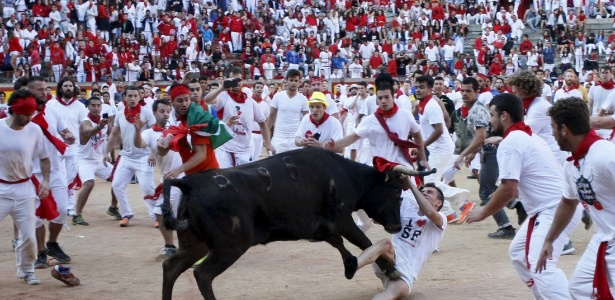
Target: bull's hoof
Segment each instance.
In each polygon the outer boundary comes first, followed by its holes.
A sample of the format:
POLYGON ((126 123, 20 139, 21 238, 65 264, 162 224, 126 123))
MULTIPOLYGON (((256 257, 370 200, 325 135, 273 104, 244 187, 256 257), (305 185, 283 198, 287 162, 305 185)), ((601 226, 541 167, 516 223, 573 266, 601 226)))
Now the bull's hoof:
POLYGON ((389 279, 393 280, 397 280, 401 278, 402 277, 402 273, 396 269, 394 268, 390 269, 392 270, 387 270, 387 272, 385 274, 389 279))
POLYGON ((358 262, 357 257, 353 256, 346 258, 344 262, 345 272, 345 277, 348 279, 352 279, 354 276, 358 268, 358 262))

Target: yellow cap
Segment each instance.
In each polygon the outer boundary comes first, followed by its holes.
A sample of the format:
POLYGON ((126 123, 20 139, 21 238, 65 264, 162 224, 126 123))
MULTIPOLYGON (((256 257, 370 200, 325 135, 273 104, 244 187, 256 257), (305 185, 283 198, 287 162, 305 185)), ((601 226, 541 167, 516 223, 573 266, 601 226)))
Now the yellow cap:
POLYGON ((324 105, 326 107, 328 107, 328 102, 327 102, 325 94, 324 94, 321 92, 313 92, 311 97, 308 101, 308 105, 314 103, 320 103, 324 105))

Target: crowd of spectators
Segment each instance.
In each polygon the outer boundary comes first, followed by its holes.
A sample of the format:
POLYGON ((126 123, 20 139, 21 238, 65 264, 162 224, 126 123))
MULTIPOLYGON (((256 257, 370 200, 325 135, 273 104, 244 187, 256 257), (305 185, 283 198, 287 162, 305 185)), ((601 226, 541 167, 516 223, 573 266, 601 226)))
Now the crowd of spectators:
POLYGON ((223 79, 231 66, 238 66, 245 70, 244 77, 252 79, 281 79, 288 69, 299 69, 306 78, 317 76, 325 78, 372 78, 385 71, 402 79, 418 70, 430 75, 461 78, 476 73, 492 75, 510 75, 520 68, 545 69, 549 77, 555 78, 569 67, 590 72, 598 67, 598 55, 606 55, 608 64, 615 64, 615 31, 607 35, 603 31, 587 33, 586 18, 606 18, 615 15, 615 2, 586 1, 580 6, 574 1, 534 1, 522 16, 518 16, 521 0, 502 1, 466 0, 405 1, 363 0, 142 0, 138 2, 109 0, 3 0, 3 21, 0 30, 3 47, 0 70, 16 79, 24 76, 41 75, 53 82, 64 76, 73 76, 79 83, 111 80, 131 82, 151 79, 161 81, 181 80, 191 73, 196 73, 198 78, 223 79), (542 38, 535 44, 526 35, 543 29, 542 38), (479 24, 481 29, 469 30, 471 24, 479 24), (471 39, 472 48, 466 46, 466 39, 471 39))

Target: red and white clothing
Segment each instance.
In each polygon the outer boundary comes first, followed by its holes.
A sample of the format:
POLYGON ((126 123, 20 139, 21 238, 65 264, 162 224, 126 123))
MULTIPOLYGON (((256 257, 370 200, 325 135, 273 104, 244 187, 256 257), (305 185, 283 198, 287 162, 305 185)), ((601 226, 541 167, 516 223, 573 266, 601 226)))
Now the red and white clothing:
POLYGON ((525 123, 531 127, 532 132, 542 138, 548 145, 558 162, 563 165, 568 154, 560 150, 559 146, 553 135, 551 123, 551 118, 548 114, 548 109, 552 106, 549 102, 542 98, 537 97, 532 102, 526 112, 525 123))
POLYGON ((17 276, 23 278, 27 273, 34 272, 34 263, 37 251, 35 229, 36 217, 35 212, 37 195, 32 180, 27 180, 33 176, 33 161, 48 158, 48 154, 44 142, 45 138, 40 127, 31 122, 20 130, 14 130, 8 126, 7 119, 0 119, 0 153, 4 154, 0 164, 0 180, 6 182, 25 181, 21 183, 0 183, 0 221, 10 214, 19 231, 19 244, 15 249, 17 261, 17 276))
MULTIPOLYGON (((364 104, 359 111, 359 114, 366 116, 375 113, 378 107, 377 103, 376 98, 375 96, 369 96, 366 100, 364 104)), ((394 100, 395 104, 401 109, 409 111, 413 110, 412 109, 412 104, 408 101, 403 101, 403 97, 399 97, 394 100)))
MULTIPOLYGON (((565 179, 565 188, 562 197, 584 201, 587 205, 594 224, 595 232, 570 279, 570 292, 574 299, 590 299, 592 295, 594 275, 596 268, 597 251, 602 242, 608 242, 607 249, 611 249, 615 243, 615 206, 613 200, 613 187, 615 183, 615 145, 605 140, 599 140, 592 144, 584 158, 579 160, 577 169, 572 162, 568 162, 564 165, 565 179)), ((615 278, 615 252, 608 250, 606 256, 606 269, 609 283, 615 278)))
POLYGON ((487 89, 482 90, 478 97, 478 102, 482 103, 485 107, 489 107, 489 104, 493 98, 494 97, 490 89, 489 88, 485 88, 487 89))
POLYGON ((278 154, 300 148, 295 145, 295 135, 304 114, 308 113, 307 99, 303 94, 298 93, 292 98, 289 97, 286 91, 280 91, 274 95, 271 105, 271 107, 277 109, 277 114, 274 126, 275 128, 271 142, 278 154))
MULTIPOLYGON (((153 167, 150 167, 147 161, 150 153, 148 149, 137 148, 134 144, 134 134, 137 134, 135 126, 126 119, 126 110, 120 110, 116 116, 114 122, 114 127, 120 128, 121 140, 123 147, 120 153, 121 156, 116 163, 116 169, 113 175, 112 187, 118 201, 121 217, 133 218, 134 214, 129 204, 126 189, 132 177, 136 174, 149 215, 152 220, 155 220, 154 212, 155 202, 151 200, 146 200, 147 196, 154 195, 155 191, 153 167)), ((139 113, 140 118, 147 127, 151 127, 155 123, 155 119, 151 110, 141 109, 139 113)))
POLYGON ((228 124, 229 120, 233 117, 238 117, 231 126, 229 126, 234 135, 232 139, 215 150, 220 168, 228 168, 248 163, 252 161, 252 153, 250 143, 253 130, 259 130, 253 126, 254 122, 265 122, 266 118, 254 100, 246 94, 242 93, 244 101, 236 102, 227 92, 222 92, 218 97, 215 105, 219 118, 228 124))
MULTIPOLYGON (((82 182, 93 180, 97 177, 105 180, 109 178, 113 169, 110 164, 104 165, 103 160, 103 152, 106 145, 108 127, 104 126, 98 130, 98 132, 82 145, 80 142, 76 160, 79 176, 82 182)), ((99 126, 98 123, 89 116, 82 121, 85 122, 90 122, 93 127, 99 126)))
POLYGON ((556 91, 556 92, 553 98, 553 103, 554 103, 560 99, 562 99, 570 97, 577 97, 583 99, 582 93, 577 89, 575 88, 568 90, 564 85, 564 87, 556 91))
POLYGON ((318 140, 321 142, 324 142, 332 140, 339 140, 343 138, 343 132, 341 124, 337 119, 327 114, 327 119, 322 122, 321 124, 317 125, 313 122, 310 114, 306 114, 302 119, 298 128, 295 136, 301 138, 310 138, 317 134, 320 136, 318 140))
MULTIPOLYGON (((255 161, 259 159, 262 153, 263 143, 263 138, 257 122, 253 122, 252 127, 253 128, 252 133, 250 144, 252 155, 252 160, 255 161)), ((269 117, 270 111, 270 105, 265 98, 265 100, 260 102, 255 99, 258 108, 266 119, 270 118, 269 117)))
POLYGON ((561 165, 555 158, 546 142, 536 134, 529 134, 521 130, 512 130, 502 141, 498 146, 497 155, 500 180, 516 180, 518 184, 518 192, 528 216, 510 245, 509 254, 515 269, 522 280, 531 290, 535 299, 570 299, 566 274, 560 269, 556 265, 568 237, 577 226, 581 218, 582 208, 578 206, 574 216, 563 232, 554 242, 552 258, 548 260, 546 269, 540 273, 534 272, 546 236, 551 226, 558 205, 561 199, 558 193, 564 189, 563 169, 561 165), (530 244, 528 249, 527 245, 528 239, 530 244))

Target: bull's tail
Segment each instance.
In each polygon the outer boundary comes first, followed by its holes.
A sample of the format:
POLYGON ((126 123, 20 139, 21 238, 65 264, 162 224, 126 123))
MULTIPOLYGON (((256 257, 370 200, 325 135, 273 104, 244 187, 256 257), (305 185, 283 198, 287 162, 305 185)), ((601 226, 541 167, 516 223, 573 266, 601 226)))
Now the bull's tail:
POLYGON ((169 230, 176 230, 178 227, 178 221, 176 217, 173 212, 173 209, 170 203, 170 198, 171 188, 175 186, 179 188, 183 191, 183 184, 182 179, 165 179, 163 183, 163 194, 164 200, 162 205, 160 205, 163 221, 165 228, 169 230))

